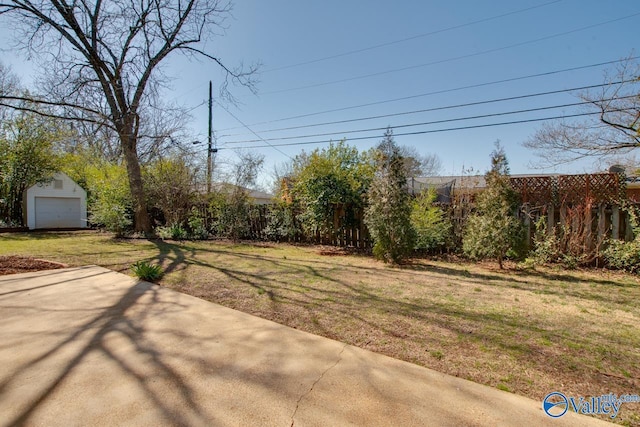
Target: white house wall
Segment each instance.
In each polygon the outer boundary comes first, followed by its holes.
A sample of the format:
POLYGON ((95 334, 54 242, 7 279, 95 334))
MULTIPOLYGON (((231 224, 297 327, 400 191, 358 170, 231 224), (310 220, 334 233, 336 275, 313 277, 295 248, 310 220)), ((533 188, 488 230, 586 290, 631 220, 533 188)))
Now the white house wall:
POLYGON ((87 224, 86 191, 82 188, 64 173, 57 173, 54 177, 54 181, 44 184, 37 184, 31 187, 27 190, 26 199, 27 225, 29 229, 36 229, 36 198, 40 197, 47 198, 67 198, 80 199, 80 227, 85 228, 87 224), (62 180, 62 188, 55 188, 55 180, 62 180))

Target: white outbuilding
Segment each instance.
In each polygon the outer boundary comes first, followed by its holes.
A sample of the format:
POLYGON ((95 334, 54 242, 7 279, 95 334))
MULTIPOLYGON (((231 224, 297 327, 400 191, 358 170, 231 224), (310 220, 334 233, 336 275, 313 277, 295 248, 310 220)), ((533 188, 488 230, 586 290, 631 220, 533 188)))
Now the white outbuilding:
POLYGON ((29 188, 26 193, 26 207, 27 225, 29 229, 84 228, 88 226, 87 222, 86 191, 64 173, 56 173, 52 181, 42 184, 37 184, 29 188))

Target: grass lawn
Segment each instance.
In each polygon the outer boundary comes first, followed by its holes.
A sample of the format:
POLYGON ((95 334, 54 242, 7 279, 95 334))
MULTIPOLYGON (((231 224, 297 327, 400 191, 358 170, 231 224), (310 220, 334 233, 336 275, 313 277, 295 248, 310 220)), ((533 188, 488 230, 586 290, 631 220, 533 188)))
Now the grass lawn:
MULTIPOLYGON (((139 240, 115 240, 110 235, 94 232, 0 234, 0 255, 27 255, 75 265, 96 264, 131 275, 129 265, 138 260, 153 260, 161 263, 166 273, 159 283, 164 286, 280 323, 541 401, 548 392, 560 391, 570 396, 599 396, 605 394, 640 394, 640 277, 631 275, 604 271, 570 271, 552 268, 525 271, 514 269, 501 271, 491 264, 476 264, 419 259, 405 267, 390 267, 365 256, 349 255, 325 248, 266 243, 194 242, 170 242, 139 240)), ((624 403, 615 422, 640 426, 640 404, 624 403)))

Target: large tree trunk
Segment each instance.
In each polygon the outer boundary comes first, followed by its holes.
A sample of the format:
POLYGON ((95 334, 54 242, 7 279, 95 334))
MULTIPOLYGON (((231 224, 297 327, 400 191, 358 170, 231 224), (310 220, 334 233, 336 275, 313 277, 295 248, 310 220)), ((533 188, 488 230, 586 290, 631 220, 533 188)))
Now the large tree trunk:
POLYGON ((134 212, 134 231, 139 232, 150 233, 152 230, 150 219, 148 214, 143 185, 140 166, 137 154, 135 139, 128 135, 120 135, 123 152, 125 158, 134 212))

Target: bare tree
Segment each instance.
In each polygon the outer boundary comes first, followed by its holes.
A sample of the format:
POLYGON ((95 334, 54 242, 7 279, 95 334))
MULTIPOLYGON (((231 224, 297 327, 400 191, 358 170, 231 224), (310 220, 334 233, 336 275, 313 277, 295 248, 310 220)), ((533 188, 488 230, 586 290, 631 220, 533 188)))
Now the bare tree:
MULTIPOLYGON (((42 68, 47 74, 48 90, 39 96, 25 96, 31 103, 50 109, 31 108, 36 112, 50 116, 95 124, 109 129, 117 135, 118 144, 126 163, 134 210, 135 231, 151 232, 140 169, 141 141, 152 140, 158 135, 146 135, 146 131, 153 128, 145 119, 153 109, 160 111, 159 94, 166 79, 160 66, 170 54, 178 51, 191 56, 203 56, 215 62, 226 72, 227 80, 223 86, 224 91, 228 80, 252 87, 255 67, 245 70, 228 68, 217 58, 201 49, 201 43, 214 35, 214 30, 222 25, 230 10, 230 4, 221 0, 81 0, 69 3, 65 0, 0 0, 0 15, 13 20, 13 27, 18 30, 16 37, 23 48, 43 62, 42 68)), ((9 105, 19 97, 0 97, 0 105, 9 105)))
MULTIPOLYGON (((5 96, 9 96, 16 95, 19 89, 20 83, 18 78, 11 68, 0 62, 0 97, 5 96)), ((10 109, 0 104, 0 124, 5 121, 9 117, 10 109)))
POLYGON ((408 178, 415 177, 434 176, 438 174, 442 166, 439 157, 435 154, 422 154, 413 146, 399 146, 400 154, 403 158, 403 162, 406 174, 408 178))
POLYGON ((605 76, 605 84, 599 92, 587 92, 579 94, 580 98, 587 103, 587 112, 592 119, 578 122, 558 121, 544 124, 530 139, 525 142, 524 146, 534 150, 547 165, 556 165, 586 157, 611 158, 630 155, 640 147, 640 64, 628 59, 618 69, 614 76, 605 76))
POLYGON ((282 186, 288 178, 292 176, 293 172, 293 160, 289 160, 274 165, 270 175, 272 179, 270 190, 273 194, 278 194, 282 190, 282 186))

